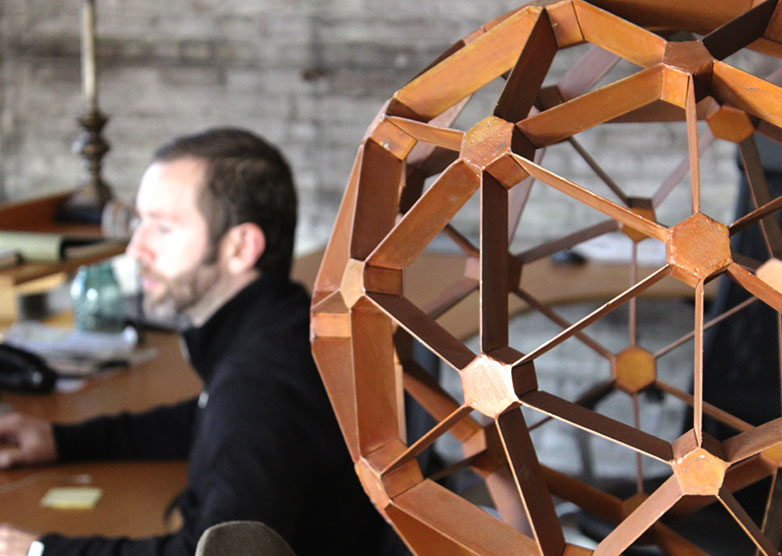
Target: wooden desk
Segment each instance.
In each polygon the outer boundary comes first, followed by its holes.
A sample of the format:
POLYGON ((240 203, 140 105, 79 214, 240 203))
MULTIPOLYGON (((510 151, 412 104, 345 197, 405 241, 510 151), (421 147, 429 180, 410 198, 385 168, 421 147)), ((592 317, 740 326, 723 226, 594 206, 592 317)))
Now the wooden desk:
MULTIPOLYGON (((132 462, 110 463, 97 462, 46 466, 0 472, 0 520, 36 532, 58 532, 70 535, 100 535, 142 537, 165 533, 169 528, 162 517, 165 507, 186 485, 186 462, 132 462), (76 476, 89 475, 89 484, 104 489, 103 497, 93 510, 57 510, 40 508, 39 501, 49 487, 72 485, 76 476), (9 491, 11 484, 19 486, 9 491)), ((177 335, 170 333, 151 331, 146 334, 145 343, 159 348, 159 356, 150 362, 93 380, 84 390, 70 394, 58 393, 47 395, 1 393, 0 400, 13 406, 16 410, 59 422, 73 422, 97 415, 127 410, 138 411, 164 403, 172 403, 197 394, 201 388, 201 381, 182 358, 177 335)))
POLYGON ((182 462, 100 462, 51 466, 29 469, 19 469, 0 473, 0 488, 18 480, 21 487, 0 493, 0 521, 38 533, 56 532, 72 536, 88 535, 123 536, 140 538, 172 532, 176 526, 166 523, 164 515, 165 509, 186 484, 186 464, 182 462), (104 492, 98 504, 92 510, 67 510, 44 508, 38 504, 49 488, 74 485, 80 477, 87 477, 89 486, 101 488, 104 492))

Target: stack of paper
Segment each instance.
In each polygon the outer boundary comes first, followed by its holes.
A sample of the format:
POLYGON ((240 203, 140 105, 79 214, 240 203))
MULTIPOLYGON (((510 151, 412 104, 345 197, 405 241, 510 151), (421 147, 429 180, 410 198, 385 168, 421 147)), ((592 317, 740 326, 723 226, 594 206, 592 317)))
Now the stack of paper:
POLYGON ((3 340, 13 346, 33 352, 43 357, 53 369, 66 376, 87 376, 95 372, 127 366, 153 358, 156 353, 153 347, 142 351, 137 349, 138 337, 134 328, 128 326, 123 333, 116 334, 65 329, 46 325, 36 321, 19 321, 3 332, 3 340))

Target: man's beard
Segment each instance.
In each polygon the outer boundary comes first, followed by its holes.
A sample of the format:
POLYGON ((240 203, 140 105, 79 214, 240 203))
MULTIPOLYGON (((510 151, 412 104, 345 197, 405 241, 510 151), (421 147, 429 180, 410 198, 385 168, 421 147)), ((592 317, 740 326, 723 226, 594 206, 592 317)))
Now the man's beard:
POLYGON ((220 278, 220 269, 216 263, 207 263, 203 260, 189 270, 185 271, 174 277, 165 277, 149 269, 142 267, 141 272, 143 276, 147 276, 163 285, 161 290, 153 296, 145 292, 144 299, 144 308, 145 314, 156 319, 172 321, 189 315, 189 311, 207 296, 220 278))

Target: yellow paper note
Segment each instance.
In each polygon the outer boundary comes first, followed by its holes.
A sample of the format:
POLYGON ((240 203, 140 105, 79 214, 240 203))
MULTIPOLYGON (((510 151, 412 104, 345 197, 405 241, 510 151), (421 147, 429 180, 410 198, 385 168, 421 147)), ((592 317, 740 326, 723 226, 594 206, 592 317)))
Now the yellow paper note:
POLYGON ((97 504, 103 493, 102 489, 94 487, 55 487, 48 490, 41 500, 40 506, 58 509, 91 509, 97 504))

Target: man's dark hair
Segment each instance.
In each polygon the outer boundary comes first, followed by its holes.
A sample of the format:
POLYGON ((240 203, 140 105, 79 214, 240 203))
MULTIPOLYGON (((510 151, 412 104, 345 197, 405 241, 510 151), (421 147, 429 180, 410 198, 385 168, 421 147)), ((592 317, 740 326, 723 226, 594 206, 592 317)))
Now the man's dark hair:
POLYGON ((162 145, 154 154, 154 161, 167 162, 189 157, 204 160, 206 164, 205 181, 197 203, 206 220, 215 257, 219 241, 231 227, 248 222, 257 224, 264 231, 266 242, 265 250, 254 266, 262 271, 278 270, 288 273, 291 265, 297 215, 295 191, 290 167, 278 149, 255 134, 239 128, 214 128, 193 134, 177 137, 162 145))

